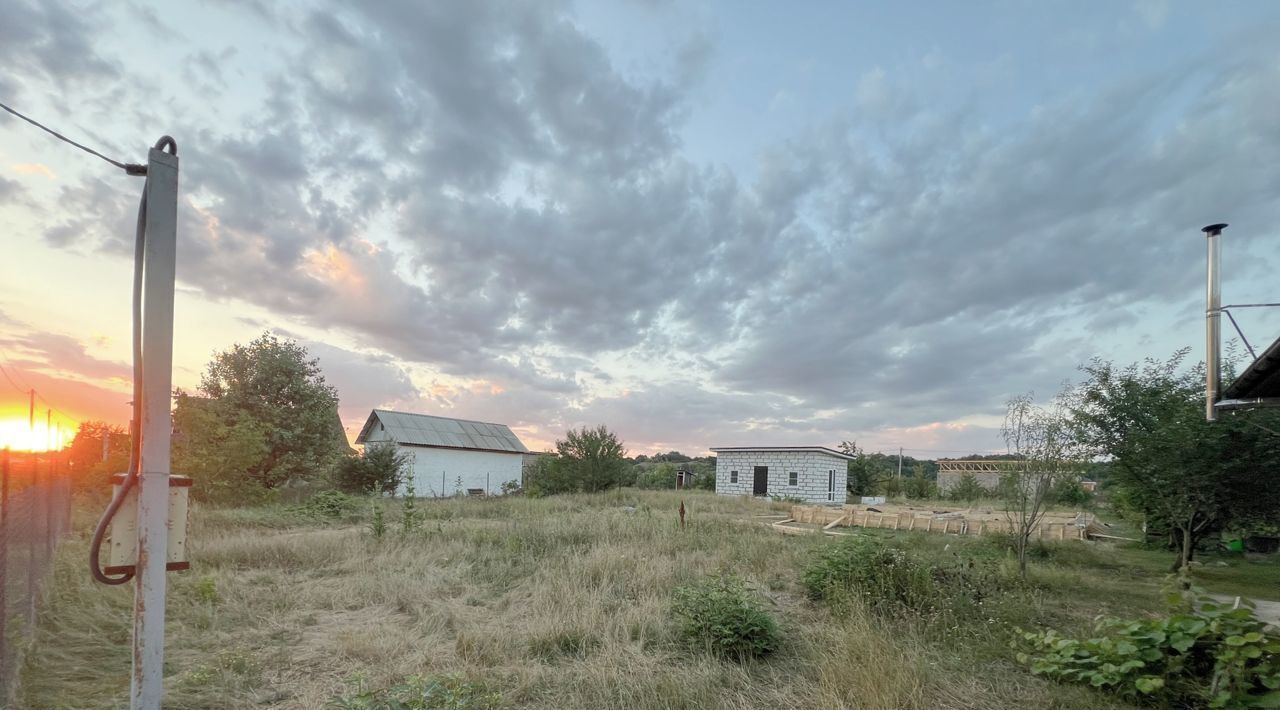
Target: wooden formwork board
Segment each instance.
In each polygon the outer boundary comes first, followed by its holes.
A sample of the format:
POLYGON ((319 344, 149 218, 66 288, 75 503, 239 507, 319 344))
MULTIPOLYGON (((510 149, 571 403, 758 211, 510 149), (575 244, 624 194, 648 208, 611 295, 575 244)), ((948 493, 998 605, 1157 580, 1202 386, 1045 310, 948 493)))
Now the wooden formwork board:
MULTIPOLYGON (((916 531, 960 535, 981 535, 1012 531, 1012 524, 1006 519, 991 519, 990 513, 970 519, 965 510, 930 511, 914 510, 899 511, 861 508, 849 504, 839 508, 816 506, 792 506, 791 519, 774 525, 781 525, 793 521, 801 523, 822 525, 822 531, 831 531, 840 527, 856 527, 916 531)), ((1078 514, 1070 523, 1062 520, 1041 522, 1032 531, 1033 537, 1053 540, 1086 539, 1094 532, 1095 522, 1090 514, 1078 514)))

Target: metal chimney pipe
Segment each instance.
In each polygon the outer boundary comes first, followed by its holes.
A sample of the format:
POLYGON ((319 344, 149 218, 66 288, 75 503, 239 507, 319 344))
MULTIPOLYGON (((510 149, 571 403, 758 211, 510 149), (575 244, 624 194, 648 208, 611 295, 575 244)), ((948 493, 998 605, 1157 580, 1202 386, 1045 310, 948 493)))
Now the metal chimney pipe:
POLYGON ((1220 271, 1220 234, 1228 225, 1223 223, 1206 226, 1202 230, 1207 236, 1206 331, 1206 421, 1217 421, 1216 403, 1220 397, 1221 368, 1220 357, 1220 328, 1221 306, 1220 271))

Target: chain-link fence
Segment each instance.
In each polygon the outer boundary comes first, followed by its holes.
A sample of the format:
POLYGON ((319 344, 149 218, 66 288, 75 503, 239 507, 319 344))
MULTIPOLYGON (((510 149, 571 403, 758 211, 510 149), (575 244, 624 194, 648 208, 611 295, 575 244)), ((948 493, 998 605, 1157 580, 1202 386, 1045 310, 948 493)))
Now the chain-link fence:
POLYGON ((55 455, 6 451, 0 452, 0 707, 4 706, 12 694, 14 676, 18 669, 21 652, 30 641, 43 588, 50 576, 57 542, 70 526, 71 490, 65 464, 61 464, 55 455))

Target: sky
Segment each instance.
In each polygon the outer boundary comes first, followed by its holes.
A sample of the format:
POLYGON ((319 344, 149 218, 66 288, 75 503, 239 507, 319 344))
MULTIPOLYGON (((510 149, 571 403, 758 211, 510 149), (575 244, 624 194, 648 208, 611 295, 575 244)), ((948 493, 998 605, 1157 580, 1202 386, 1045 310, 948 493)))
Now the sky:
MULTIPOLYGON (((624 2, 268 2, 261 0, 90 3, 5 0, 0 36, 0 100, 123 162, 145 162, 146 149, 165 133, 177 139, 180 175, 174 386, 193 391, 212 354, 268 331, 299 340, 319 359, 352 439, 374 406, 509 424, 532 450, 546 448, 569 427, 606 423, 634 454, 740 445, 833 445, 852 439, 865 449, 929 458, 1005 450, 999 431, 1006 400, 1027 391, 1047 401, 1094 356, 1126 363, 1191 347, 1193 360, 1203 358, 1204 224, 1230 222, 1223 244, 1224 299, 1230 303, 1280 300, 1276 278, 1280 200, 1280 4, 1163 2, 788 3, 631 0, 624 2)), ((128 420, 132 225, 142 181, 0 113, 0 367, 0 428, 26 425, 28 388, 57 425, 128 420)), ((1255 347, 1280 334, 1280 315, 1252 309, 1238 318, 1255 347)))

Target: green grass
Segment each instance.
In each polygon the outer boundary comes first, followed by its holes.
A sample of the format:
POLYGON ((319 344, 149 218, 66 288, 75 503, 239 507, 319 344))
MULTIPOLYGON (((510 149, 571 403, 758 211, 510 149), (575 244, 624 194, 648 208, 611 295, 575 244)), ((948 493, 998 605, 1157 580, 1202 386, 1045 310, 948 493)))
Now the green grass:
MULTIPOLYGON (((624 491, 558 497, 419 501, 420 531, 401 536, 398 505, 386 503, 387 536, 379 542, 367 531, 371 502, 336 520, 317 519, 292 506, 193 509, 190 545, 192 571, 171 574, 166 647, 166 708, 317 708, 360 689, 399 688, 411 678, 467 680, 500 697, 502 707, 569 708, 888 708, 1125 707, 1087 688, 1052 685, 1013 664, 1007 642, 1010 625, 1051 626, 1069 632, 1088 628, 1096 615, 1130 616, 1161 612, 1160 591, 1171 556, 1155 551, 1067 542, 1046 544, 1032 559, 1030 589, 980 623, 952 628, 809 601, 799 581, 815 549, 835 543, 830 537, 780 535, 750 517, 786 507, 700 492, 624 491), (672 615, 674 589, 725 573, 745 580, 780 624, 782 645, 765 659, 743 663, 692 650, 679 639, 672 615), (681 531, 676 510, 684 499, 689 526, 681 531)), ((35 644, 23 670, 19 708, 118 708, 128 695, 131 589, 96 586, 84 569, 88 512, 79 519, 81 534, 62 547, 35 644)), ((858 534, 894 536, 938 561, 984 557, 1009 572, 1014 560, 994 540, 870 530, 858 534)), ((1274 561, 1197 568, 1199 583, 1222 594, 1280 588, 1280 566, 1274 561)))

